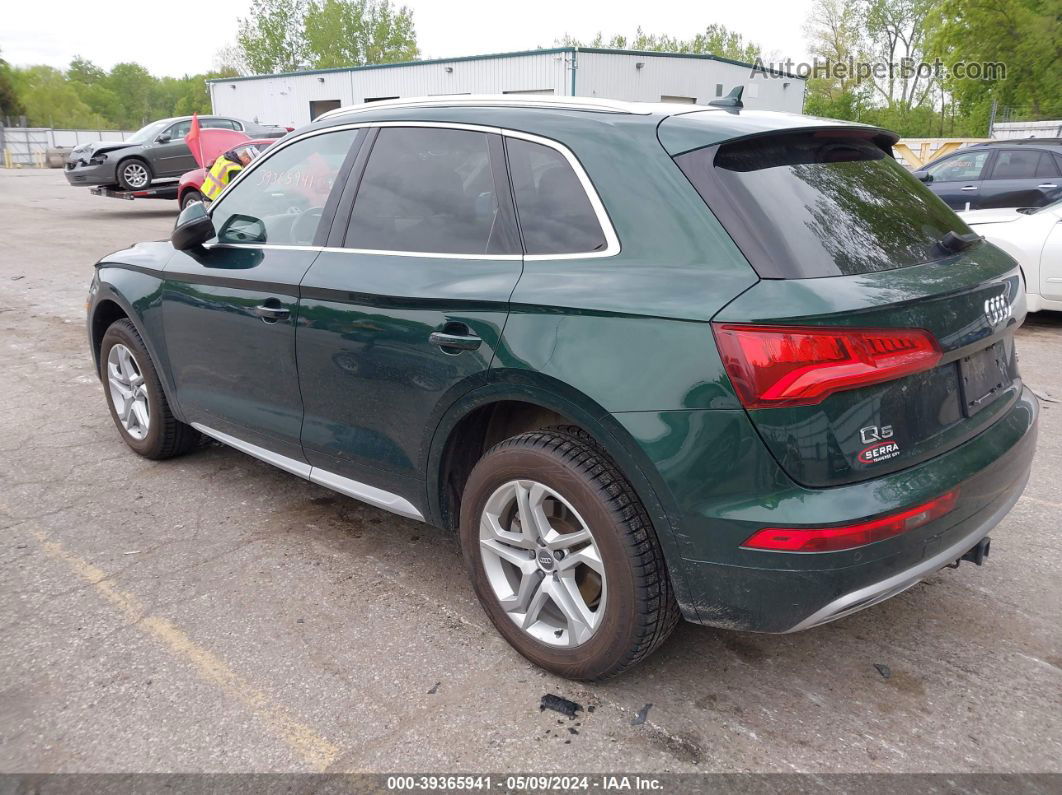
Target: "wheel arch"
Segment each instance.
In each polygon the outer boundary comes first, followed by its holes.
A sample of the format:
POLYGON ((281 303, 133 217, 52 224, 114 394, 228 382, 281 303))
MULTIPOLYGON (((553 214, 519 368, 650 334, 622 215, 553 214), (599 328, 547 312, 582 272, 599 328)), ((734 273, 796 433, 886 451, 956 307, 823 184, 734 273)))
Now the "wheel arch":
POLYGON ((440 527, 456 529, 460 513, 460 494, 472 468, 486 450, 501 440, 525 431, 556 425, 573 425, 588 433, 612 460, 637 493, 649 515, 665 556, 677 599, 684 612, 689 600, 676 529, 666 505, 668 490, 644 452, 621 424, 589 397, 548 376, 514 370, 492 372, 492 382, 463 395, 443 413, 426 448, 425 475, 425 503, 428 521, 440 527))
POLYGON ((110 281, 105 278, 105 267, 100 267, 97 291, 89 311, 88 326, 91 350, 96 373, 100 378, 100 354, 103 337, 110 326, 116 321, 124 318, 131 322, 139 335, 154 363, 165 396, 175 415, 180 419, 182 415, 177 401, 166 362, 148 330, 141 314, 135 307, 135 302, 130 300, 110 281))

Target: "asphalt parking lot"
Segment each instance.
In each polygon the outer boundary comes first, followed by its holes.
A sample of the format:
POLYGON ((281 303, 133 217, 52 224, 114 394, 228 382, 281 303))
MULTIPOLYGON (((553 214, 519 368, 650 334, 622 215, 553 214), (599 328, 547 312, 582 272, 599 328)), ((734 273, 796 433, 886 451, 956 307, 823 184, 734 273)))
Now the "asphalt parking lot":
POLYGON ((176 214, 175 202, 105 200, 68 186, 59 170, 0 170, 0 447, 4 462, 0 472, 0 772, 389 771, 1062 772, 1062 522, 1062 315, 1031 316, 1018 341, 1024 378, 1044 400, 1038 456, 1027 493, 993 535, 992 557, 985 567, 942 571, 891 601, 833 624, 792 636, 751 635, 684 625, 647 664, 602 686, 569 683, 533 669, 496 635, 468 587, 455 536, 346 499, 229 449, 207 444, 189 456, 160 464, 140 459, 123 446, 110 420, 88 351, 83 324, 85 290, 97 257, 137 240, 165 238, 176 214), (572 721, 537 707, 544 693, 557 693, 592 708, 572 721), (649 703, 646 723, 632 727, 632 717, 649 703))

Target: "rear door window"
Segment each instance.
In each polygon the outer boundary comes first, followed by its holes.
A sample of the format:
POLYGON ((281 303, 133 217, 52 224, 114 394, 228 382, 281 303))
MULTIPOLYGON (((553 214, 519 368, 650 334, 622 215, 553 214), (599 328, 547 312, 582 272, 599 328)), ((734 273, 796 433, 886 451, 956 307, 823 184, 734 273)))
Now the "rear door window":
POLYGON ((993 180, 1016 179, 1031 179, 1041 177, 1057 176, 1049 153, 1032 150, 1015 150, 1000 151, 997 155, 996 161, 989 179, 993 180))
POLYGON ((514 254, 501 214, 486 133, 438 128, 382 128, 374 144, 360 184, 343 245, 347 248, 460 255, 514 254))
POLYGON ((948 256, 938 243, 949 231, 964 234, 970 230, 944 203, 891 157, 888 141, 872 132, 830 130, 762 136, 694 150, 674 158, 762 278, 810 278, 883 271, 922 263, 948 256))
POLYGON ((552 147, 516 138, 506 138, 506 146, 514 196, 526 254, 532 255, 554 255, 587 253, 603 251, 607 248, 607 241, 592 204, 579 178, 564 155, 552 147))

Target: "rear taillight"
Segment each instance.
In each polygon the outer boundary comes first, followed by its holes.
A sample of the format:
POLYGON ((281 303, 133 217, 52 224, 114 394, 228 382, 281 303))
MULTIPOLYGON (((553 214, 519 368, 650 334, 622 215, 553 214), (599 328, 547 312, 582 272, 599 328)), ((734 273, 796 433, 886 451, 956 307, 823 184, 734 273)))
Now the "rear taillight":
POLYGON ((887 381, 932 368, 940 361, 941 351, 933 335, 922 329, 864 329, 713 324, 713 330, 725 368, 743 405, 748 409, 817 404, 833 393, 887 381))
POLYGON ((890 516, 858 523, 839 526, 810 528, 792 527, 772 527, 759 530, 743 543, 742 548, 787 552, 830 552, 855 548, 893 537, 922 526, 943 516, 954 508, 958 495, 957 488, 927 502, 890 516))

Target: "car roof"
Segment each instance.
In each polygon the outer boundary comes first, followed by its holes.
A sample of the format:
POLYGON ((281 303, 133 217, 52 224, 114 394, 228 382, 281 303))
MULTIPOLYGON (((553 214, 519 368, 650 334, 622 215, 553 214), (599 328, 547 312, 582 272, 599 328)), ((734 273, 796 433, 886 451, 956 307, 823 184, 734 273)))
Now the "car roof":
MULTIPOLYGON (((862 124, 780 112, 730 107, 651 102, 637 102, 586 97, 503 95, 460 95, 415 97, 351 105, 326 112, 310 125, 310 129, 350 123, 388 121, 456 122, 517 129, 548 134, 551 127, 570 129, 572 120, 612 124, 646 124, 659 129, 661 143, 671 154, 731 139, 770 132, 829 127, 846 127, 879 130, 862 124)), ((894 140, 897 136, 880 129, 894 140)))
POLYGON ((1002 139, 979 142, 973 145, 978 147, 995 146, 1007 146, 1011 145, 1026 146, 1045 146, 1049 148, 1055 148, 1062 147, 1062 138, 1034 138, 1014 139, 1002 139))

